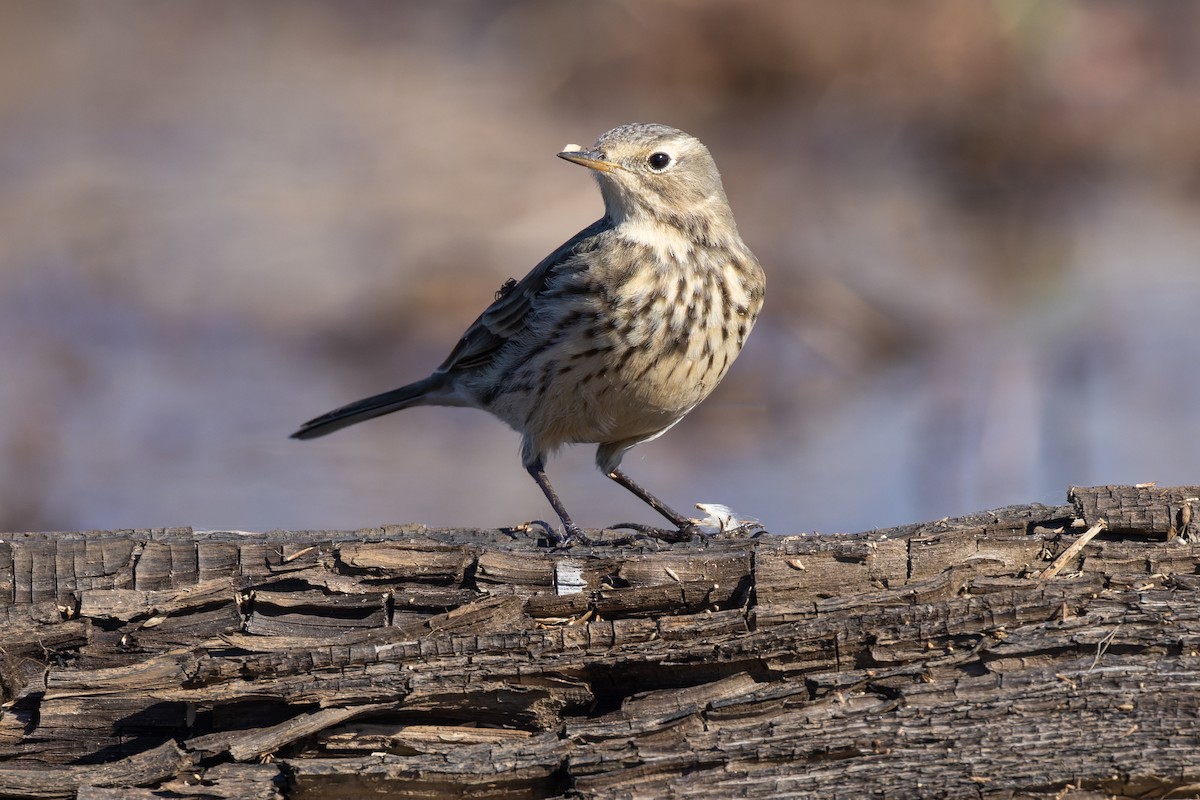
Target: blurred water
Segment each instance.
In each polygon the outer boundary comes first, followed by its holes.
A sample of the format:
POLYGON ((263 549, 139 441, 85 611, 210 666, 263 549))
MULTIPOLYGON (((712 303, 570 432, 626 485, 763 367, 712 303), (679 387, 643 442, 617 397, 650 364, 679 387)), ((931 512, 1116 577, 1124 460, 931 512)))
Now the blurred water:
MULTIPOLYGON (((627 472, 677 507, 719 501, 781 533, 868 529, 1024 501, 1061 502, 1068 485, 1156 480, 1163 485, 1200 483, 1198 364, 1200 114, 1180 102, 1200 79, 1196 52, 1173 10, 1062 4, 1060 13, 1004 17, 933 2, 914 18, 803 4, 757 5, 751 14, 715 0, 678 17, 668 43, 634 27, 615 54, 603 34, 641 16, 637 3, 586 12, 594 42, 556 4, 468 3, 434 10, 410 4, 238 3, 111 4, 104 14, 82 1, 12 5, 0 12, 0 113, 5 121, 0 169, 0 526, 17 530, 190 525, 201 528, 349 528, 395 522, 496 527, 553 515, 517 458, 517 435, 483 413, 458 409, 415 409, 306 444, 285 438, 307 417, 421 376, 438 363, 505 277, 517 276, 601 211, 593 184, 552 154, 621 122, 652 118, 690 129, 713 147, 744 236, 768 269, 768 300, 760 326, 723 386, 679 427, 626 457, 627 472), (885 29, 909 31, 866 60, 861 46, 885 29)), ((551 478, 581 525, 658 520, 592 467, 592 447, 578 446, 549 464, 551 478)))

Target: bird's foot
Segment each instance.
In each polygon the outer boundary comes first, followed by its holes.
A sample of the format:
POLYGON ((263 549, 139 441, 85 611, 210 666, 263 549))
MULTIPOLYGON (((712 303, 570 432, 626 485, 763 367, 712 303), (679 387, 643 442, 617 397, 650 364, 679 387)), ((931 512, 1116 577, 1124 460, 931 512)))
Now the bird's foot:
POLYGON ((637 543, 644 538, 639 534, 616 536, 607 536, 593 537, 586 534, 583 530, 576 527, 572 529, 568 529, 558 542, 554 545, 555 549, 565 549, 577 546, 588 547, 621 547, 637 543))
POLYGON ((711 539, 755 538, 767 532, 758 521, 740 523, 734 526, 715 526, 707 524, 708 520, 691 520, 683 523, 677 528, 663 528, 637 523, 623 523, 611 526, 612 529, 631 530, 636 532, 633 538, 661 541, 669 543, 704 541, 711 539))
POLYGON ((548 543, 554 550, 563 550, 578 546, 588 547, 594 544, 592 539, 578 526, 571 525, 565 526, 561 534, 552 530, 553 536, 548 543))
POLYGON ((592 537, 576 525, 565 526, 561 532, 545 520, 535 520, 516 526, 515 530, 528 532, 536 530, 539 535, 538 546, 558 550, 565 550, 577 547, 622 546, 631 544, 639 540, 639 535, 592 537))
POLYGON ((631 530, 637 532, 627 539, 661 541, 672 543, 702 540, 712 535, 693 522, 689 522, 674 529, 663 528, 637 523, 627 522, 610 526, 610 529, 619 530, 631 530))
POLYGON ((514 530, 530 532, 535 530, 539 534, 538 546, 560 551, 578 547, 620 547, 638 544, 676 543, 694 541, 701 541, 713 538, 735 538, 756 537, 764 532, 761 525, 756 522, 744 523, 732 528, 715 529, 703 520, 691 520, 683 522, 678 528, 662 528, 640 523, 628 522, 612 525, 599 532, 600 536, 592 536, 577 526, 564 527, 561 532, 545 520, 535 520, 518 526, 514 530), (617 531, 632 531, 624 535, 605 535, 617 531))

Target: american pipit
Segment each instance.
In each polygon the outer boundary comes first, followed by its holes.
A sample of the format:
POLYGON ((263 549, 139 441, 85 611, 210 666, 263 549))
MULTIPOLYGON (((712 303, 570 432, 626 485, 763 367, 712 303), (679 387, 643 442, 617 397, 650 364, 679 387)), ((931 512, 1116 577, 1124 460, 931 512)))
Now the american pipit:
POLYGON ((637 485, 618 468, 624 454, 635 445, 657 438, 678 422, 716 387, 741 349, 762 307, 765 283, 761 266, 739 236, 715 163, 704 144, 684 132, 659 124, 628 124, 604 133, 590 150, 569 144, 559 157, 594 170, 604 201, 606 214, 549 255, 520 281, 506 281, 490 307, 469 327, 447 359, 429 377, 406 386, 352 403, 305 423, 292 438, 311 439, 364 420, 418 405, 465 406, 487 410, 522 434, 521 460, 565 525, 565 540, 581 534, 545 475, 545 458, 565 443, 596 443, 598 469, 661 513, 685 536, 695 532, 695 523, 637 485))

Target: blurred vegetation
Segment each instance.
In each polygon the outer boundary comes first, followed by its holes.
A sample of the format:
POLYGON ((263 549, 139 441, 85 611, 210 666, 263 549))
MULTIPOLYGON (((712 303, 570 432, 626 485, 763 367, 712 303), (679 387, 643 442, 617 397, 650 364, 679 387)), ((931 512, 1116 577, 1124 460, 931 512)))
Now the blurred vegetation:
MULTIPOLYGON (((633 120, 666 122, 700 136, 714 152, 744 236, 769 271, 766 315, 728 383, 687 421, 628 466, 666 498, 725 502, 777 530, 892 524, 1012 501, 1057 500, 1066 483, 1197 481, 1197 458, 1176 443, 1200 432, 1194 315, 1199 292, 1200 4, 1171 2, 814 2, 721 0, 579 3, 479 0, 451 3, 285 0, 15 0, 0 7, 0 338, 7 376, 0 384, 0 527, 21 529, 190 524, 215 527, 349 526, 387 521, 505 525, 548 512, 515 461, 515 436, 490 420, 437 411, 304 447, 284 440, 295 424, 333 405, 416 378, 438 362, 497 287, 600 214, 599 198, 585 176, 552 158, 559 147, 633 120)), ((626 510, 590 470, 590 455, 566 460, 564 494, 585 525, 612 522, 626 510)))

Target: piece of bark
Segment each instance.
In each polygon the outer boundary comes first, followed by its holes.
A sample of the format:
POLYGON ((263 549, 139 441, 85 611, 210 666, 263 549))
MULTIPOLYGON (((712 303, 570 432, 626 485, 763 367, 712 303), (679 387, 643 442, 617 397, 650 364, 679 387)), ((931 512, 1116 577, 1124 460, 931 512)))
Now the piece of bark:
POLYGON ((46 766, 14 766, 7 764, 0 767, 0 797, 41 798, 68 798, 87 795, 90 787, 120 790, 161 784, 175 777, 193 764, 193 758, 170 740, 159 746, 112 762, 85 766, 64 766, 53 768, 46 766))
POLYGON ((1185 535, 1195 540, 1200 537, 1200 487, 1168 487, 1160 488, 1153 484, 1141 484, 1134 486, 1071 487, 1068 496, 1077 516, 1089 527, 1103 520, 1111 530, 1172 538, 1177 535, 1185 535))

